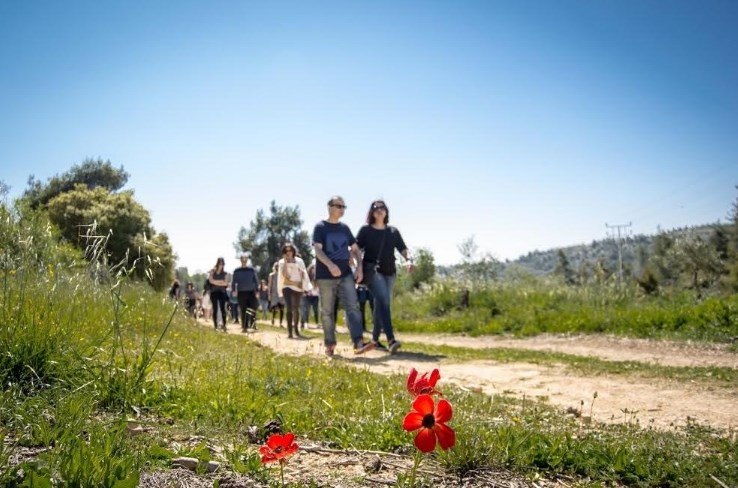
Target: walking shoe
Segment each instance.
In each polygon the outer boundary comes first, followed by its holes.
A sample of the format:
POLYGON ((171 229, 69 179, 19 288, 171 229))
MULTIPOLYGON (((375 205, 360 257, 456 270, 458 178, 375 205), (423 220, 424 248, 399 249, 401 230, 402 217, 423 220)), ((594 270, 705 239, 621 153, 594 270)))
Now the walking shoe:
POLYGON ((389 342, 389 350, 390 354, 392 354, 396 353, 399 348, 401 347, 401 343, 396 340, 392 340, 394 341, 389 342))
POLYGON ((354 346, 354 354, 362 354, 375 348, 375 347, 374 343, 370 342, 362 342, 362 344, 354 346))
POLYGON ((378 341, 374 341, 374 348, 377 350, 386 352, 389 351, 387 347, 385 345, 378 341))
POLYGON ((325 347, 325 354, 329 357, 334 357, 335 345, 329 345, 325 347))

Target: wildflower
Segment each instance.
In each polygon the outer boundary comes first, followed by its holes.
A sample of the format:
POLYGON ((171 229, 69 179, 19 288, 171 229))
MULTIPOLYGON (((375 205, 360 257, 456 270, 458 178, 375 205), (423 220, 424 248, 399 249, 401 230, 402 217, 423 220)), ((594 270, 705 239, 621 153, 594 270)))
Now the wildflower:
POLYGON ((440 391, 435 389, 435 385, 440 378, 440 373, 438 369, 434 369, 429 373, 425 373, 418 378, 418 371, 414 368, 412 368, 407 380, 407 389, 412 395, 416 397, 420 395, 430 395, 437 394, 443 396, 440 391))
POLYGON ((284 435, 276 434, 271 435, 267 440, 265 445, 260 447, 259 451, 261 455, 261 462, 265 464, 276 461, 282 463, 284 459, 291 456, 296 453, 299 447, 294 441, 294 434, 289 432, 284 435))
POLYGON ((455 431, 444 424, 452 418, 453 413, 451 405, 447 400, 441 399, 436 407, 433 398, 428 394, 422 394, 414 400, 412 406, 414 410, 406 415, 403 422, 403 429, 409 432, 420 429, 414 440, 416 446, 421 452, 428 453, 435 449, 437 439, 442 449, 446 450, 455 444, 455 431))

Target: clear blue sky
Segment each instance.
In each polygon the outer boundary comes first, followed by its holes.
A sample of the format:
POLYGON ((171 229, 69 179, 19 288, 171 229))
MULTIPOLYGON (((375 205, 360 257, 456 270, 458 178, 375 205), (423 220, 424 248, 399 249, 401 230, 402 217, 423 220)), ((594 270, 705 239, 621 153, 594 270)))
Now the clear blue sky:
POLYGON ((458 244, 473 235, 481 251, 509 260, 529 251, 589 242, 606 237, 606 224, 632 223, 633 233, 725 220, 738 193, 738 1, 659 1, 653 0, 270 2, 224 1, 195 2, 29 1, 0 2, 0 178, 20 195, 30 173, 43 180, 89 157, 107 159, 131 173, 128 186, 151 212, 155 228, 169 234, 180 263, 192 271, 209 268, 220 254, 235 264, 233 246, 239 230, 273 199, 280 205, 299 205, 307 231, 325 215, 328 196, 341 193, 349 206, 344 220, 357 232, 372 198, 383 197, 410 247, 427 247, 442 265, 459 261, 458 244))

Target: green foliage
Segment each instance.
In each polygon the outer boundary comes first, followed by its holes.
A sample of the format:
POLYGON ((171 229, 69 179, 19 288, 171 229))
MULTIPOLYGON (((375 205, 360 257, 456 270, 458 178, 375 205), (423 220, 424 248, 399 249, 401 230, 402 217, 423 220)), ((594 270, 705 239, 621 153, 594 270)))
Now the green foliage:
POLYGON ((486 286, 498 277, 502 269, 500 262, 495 258, 491 254, 487 253, 480 257, 478 254, 478 248, 473 235, 462 242, 458 247, 459 251, 462 256, 462 262, 458 266, 461 272, 461 278, 465 286, 472 288, 480 286, 486 286))
POLYGON ((174 261, 173 252, 166 233, 157 234, 150 223, 150 216, 147 210, 135 200, 132 190, 113 194, 103 187, 89 189, 81 184, 72 189, 60 194, 49 201, 47 207, 50 220, 60 228, 63 237, 69 242, 89 253, 88 247, 97 239, 101 237, 106 239, 107 262, 133 268, 136 276, 141 279, 147 279, 156 290, 163 290, 170 284, 173 276, 174 261))
POLYGON ((129 175, 122 167, 114 168, 109 160, 105 161, 99 158, 97 160, 87 159, 78 165, 74 165, 70 170, 62 174, 52 177, 44 184, 37 180, 33 176, 29 177, 28 186, 24 193, 23 198, 34 208, 45 206, 49 201, 63 193, 73 190, 78 185, 82 185, 88 189, 102 188, 111 193, 121 189, 127 182, 129 175))
POLYGON ((469 309, 460 306, 463 287, 450 281, 439 282, 428 291, 397 296, 394 307, 396 328, 403 331, 432 332, 464 332, 472 335, 503 334, 526 336, 544 333, 604 333, 649 338, 663 338, 723 342, 728 342, 738 335, 738 296, 734 295, 705 297, 689 291, 665 293, 655 296, 644 296, 637 286, 619 286, 613 283, 575 287, 556 286, 545 279, 533 279, 519 284, 503 282, 488 287, 471 290, 469 309))
POLYGON ((280 207, 273 200, 270 204, 268 216, 263 209, 259 209, 255 219, 251 221, 248 228, 243 227, 239 230, 238 239, 234 246, 237 252, 249 253, 254 266, 259 266, 259 275, 261 279, 266 279, 271 271, 273 264, 281 258, 281 247, 286 242, 292 242, 299 252, 306 265, 309 265, 312 259, 312 250, 310 237, 306 231, 302 229, 303 221, 301 220, 299 206, 293 207, 280 207))

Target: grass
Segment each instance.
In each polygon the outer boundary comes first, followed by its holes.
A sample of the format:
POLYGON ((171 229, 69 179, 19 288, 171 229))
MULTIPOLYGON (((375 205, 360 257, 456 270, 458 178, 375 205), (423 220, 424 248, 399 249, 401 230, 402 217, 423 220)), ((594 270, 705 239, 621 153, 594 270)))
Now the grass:
POLYGON ((683 290, 667 292, 660 296, 652 297, 641 294, 635 286, 616 286, 612 284, 571 287, 552 284, 543 279, 520 283, 499 282, 471 292, 470 307, 460 308, 460 288, 449 282, 442 282, 423 293, 405 293, 398 296, 395 305, 397 330, 408 332, 430 332, 463 333, 474 336, 483 335, 512 335, 520 337, 536 335, 544 333, 595 334, 603 333, 631 337, 733 343, 738 336, 738 295, 706 296, 683 290))
MULTIPOLYGON (((401 429, 401 421, 411 404, 401 376, 384 376, 315 358, 281 356, 240 336, 217 334, 196 324, 145 285, 128 281, 124 270, 90 267, 54 244, 55 235, 41 220, 28 222, 8 214, 0 216, 0 241, 17 243, 0 251, 0 379, 3 389, 0 399, 0 480, 3 486, 136 486, 144 469, 168 468, 174 456, 192 454, 204 460, 213 455, 208 446, 222 446, 225 466, 262 482, 273 479, 258 461, 256 451, 266 432, 264 426, 277 424, 299 436, 340 448, 412 454, 412 436, 401 429), (136 415, 150 430, 145 435, 129 436, 125 420, 136 415)), ((692 424, 683 429, 665 432, 642 429, 634 425, 586 425, 542 404, 499 396, 492 397, 443 385, 444 392, 455 408, 451 424, 458 434, 455 448, 432 455, 447 471, 458 475, 485 468, 505 467, 530 477, 566 475, 578 480, 579 486, 706 486, 713 475, 729 486, 738 484, 738 443, 735 432, 723 432, 692 424)), ((499 358, 563 362, 575 368, 575 358, 534 353, 516 357, 513 351, 473 351, 439 348, 438 353, 453 357, 500 354, 499 358)), ((587 361, 585 368, 628 368, 587 361)), ((309 483, 318 487, 323 481, 318 474, 309 483)))

